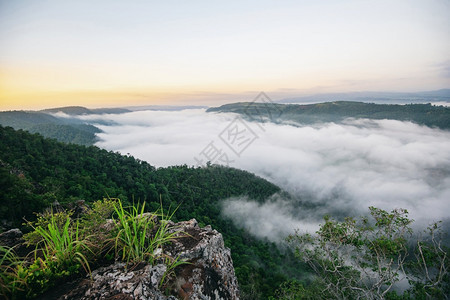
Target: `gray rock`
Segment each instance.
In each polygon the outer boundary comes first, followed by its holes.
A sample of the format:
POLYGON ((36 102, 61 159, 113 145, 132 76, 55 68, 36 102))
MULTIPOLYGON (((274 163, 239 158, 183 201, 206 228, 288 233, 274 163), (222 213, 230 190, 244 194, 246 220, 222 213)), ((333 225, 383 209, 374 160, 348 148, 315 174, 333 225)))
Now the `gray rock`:
POLYGON ((16 229, 11 229, 7 231, 0 234, 0 245, 8 247, 13 247, 22 243, 23 243, 23 234, 19 229, 15 228, 16 229))
POLYGON ((224 246, 223 238, 221 234, 209 226, 200 229, 196 220, 192 219, 193 220, 177 223, 174 227, 181 231, 180 237, 175 240, 170 248, 166 250, 167 254, 190 262, 190 264, 181 265, 177 271, 177 275, 174 281, 174 290, 176 290, 179 297, 183 299, 239 299, 239 293, 238 285, 233 266, 230 250, 224 246))
POLYGON ((171 224, 169 231, 176 232, 177 238, 169 244, 165 245, 161 252, 161 257, 184 260, 188 263, 176 267, 174 272, 166 275, 167 265, 160 263, 152 266, 144 263, 132 266, 117 262, 109 266, 100 268, 92 272, 91 278, 87 278, 77 284, 70 292, 57 299, 65 299, 158 299, 162 300, 175 299, 239 299, 239 293, 237 280, 234 271, 230 250, 224 246, 224 242, 221 234, 209 226, 200 229, 196 220, 193 220, 171 224), (167 280, 161 284, 164 275, 167 280))
POLYGON ((79 283, 77 287, 67 294, 58 298, 61 299, 96 299, 100 300, 109 299, 170 299, 164 296, 158 288, 158 285, 163 275, 166 270, 166 266, 161 264, 154 266, 142 264, 132 267, 128 266, 124 263, 116 263, 109 266, 100 268, 92 272, 92 280, 86 279, 79 283))
POLYGON ((19 229, 15 228, 16 229, 11 229, 7 231, 0 234, 0 246, 11 248, 13 248, 14 253, 20 257, 26 257, 33 249, 34 251, 34 247, 27 247, 27 246, 23 237, 23 234, 19 229))

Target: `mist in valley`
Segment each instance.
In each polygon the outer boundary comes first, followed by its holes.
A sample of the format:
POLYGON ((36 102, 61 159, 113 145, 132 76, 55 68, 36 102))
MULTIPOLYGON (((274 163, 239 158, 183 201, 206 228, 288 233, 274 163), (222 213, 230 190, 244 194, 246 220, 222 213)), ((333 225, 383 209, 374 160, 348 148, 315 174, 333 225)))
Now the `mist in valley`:
POLYGON ((229 113, 206 113, 204 109, 189 109, 180 111, 138 111, 130 113, 78 116, 83 120, 99 127, 103 132, 98 135, 99 141, 96 145, 106 149, 132 155, 157 167, 185 164, 190 165, 205 165, 212 146, 226 159, 211 161, 252 172, 280 186, 287 194, 274 195, 262 204, 245 196, 222 200, 222 214, 257 237, 278 241, 295 229, 310 232, 315 231, 324 214, 337 217, 367 214, 369 205, 384 209, 406 208, 416 225, 422 227, 435 220, 447 220, 450 209, 450 132, 417 125, 410 122, 387 120, 348 119, 342 123, 325 123, 312 125, 259 123, 243 121, 238 115, 229 113), (246 144, 237 151, 227 139, 232 124, 238 124, 251 135, 246 144))

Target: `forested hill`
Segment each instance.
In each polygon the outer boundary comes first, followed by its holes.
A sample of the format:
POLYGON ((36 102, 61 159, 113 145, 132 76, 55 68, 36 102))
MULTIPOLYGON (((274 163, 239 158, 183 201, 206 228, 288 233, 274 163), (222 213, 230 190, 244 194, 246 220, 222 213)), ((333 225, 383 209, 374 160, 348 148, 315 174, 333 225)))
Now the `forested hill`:
POLYGON ((32 133, 39 133, 46 137, 55 139, 61 142, 68 143, 73 143, 81 145, 92 145, 96 142, 96 138, 95 134, 101 132, 101 130, 94 126, 86 124, 75 119, 68 119, 58 118, 45 112, 27 111, 5 111, 0 113, 0 125, 5 126, 10 126, 16 129, 21 129, 26 130, 32 133))
POLYGON ((42 112, 51 113, 56 113, 61 112, 70 115, 76 115, 97 114, 114 114, 130 112, 130 110, 123 108, 104 108, 90 109, 80 106, 68 106, 64 107, 46 109, 42 110, 42 112))
POLYGON ((248 119, 258 121, 270 121, 278 123, 287 122, 294 122, 302 124, 311 124, 319 122, 340 122, 347 118, 389 119, 404 121, 411 121, 421 125, 426 125, 432 127, 437 127, 443 129, 450 129, 450 107, 438 106, 434 106, 430 104, 409 104, 405 105, 391 104, 380 104, 345 101, 339 101, 305 105, 291 104, 263 103, 238 103, 228 104, 215 108, 208 109, 207 112, 232 112, 241 114, 248 119))
POLYGON ((222 233, 227 246, 231 248, 236 271, 243 293, 254 293, 266 299, 290 273, 299 272, 298 265, 282 257, 274 245, 259 241, 237 228, 229 221, 221 218, 219 200, 233 196, 247 195, 251 198, 262 200, 279 191, 278 187, 248 172, 231 168, 218 166, 198 167, 178 166, 157 169, 146 162, 134 158, 103 150, 93 146, 88 147, 71 144, 65 144, 23 131, 0 126, 0 220, 5 225, 18 225, 23 222, 22 217, 33 219, 33 212, 40 211, 56 200, 64 204, 81 198, 89 202, 108 196, 121 198, 125 204, 145 200, 150 211, 158 210, 161 197, 164 208, 180 206, 174 216, 174 221, 196 218, 202 225, 210 224, 222 233))

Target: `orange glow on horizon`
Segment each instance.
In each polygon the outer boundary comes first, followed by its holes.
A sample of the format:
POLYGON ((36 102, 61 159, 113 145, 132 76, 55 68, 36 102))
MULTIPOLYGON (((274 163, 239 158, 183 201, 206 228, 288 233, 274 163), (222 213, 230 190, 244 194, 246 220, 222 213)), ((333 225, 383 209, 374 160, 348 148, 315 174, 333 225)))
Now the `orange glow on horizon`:
MULTIPOLYGON (((126 75, 112 79, 107 76, 108 70, 94 73, 86 72, 68 67, 34 66, 16 67, 3 66, 0 70, 0 110, 32 110, 66 106, 83 106, 92 108, 101 107, 115 107, 149 105, 214 105, 218 102, 229 102, 234 100, 226 97, 242 94, 245 88, 251 88, 251 85, 245 85, 234 82, 220 82, 206 86, 189 82, 180 85, 180 77, 175 84, 160 84, 156 87, 145 83, 130 85, 131 80, 126 75)), ((254 84, 254 88, 257 92, 259 84, 254 84)), ((126 72, 117 72, 116 73, 126 74, 126 72)), ((265 83, 260 86, 267 86, 265 83)), ((241 101, 250 99, 241 99, 241 101)))
MULTIPOLYGON (((107 76, 108 70, 102 72, 90 73, 68 67, 35 66, 15 67, 2 66, 0 73, 0 110, 32 110, 68 106, 83 106, 91 108, 104 107, 115 107, 149 105, 201 105, 212 106, 234 101, 249 101, 262 90, 267 91, 276 89, 275 83, 270 80, 251 80, 245 84, 237 80, 219 80, 202 85, 194 80, 183 82, 181 78, 174 78, 175 83, 171 84, 163 83, 157 84, 130 84, 131 80, 127 77, 126 72, 115 72, 125 75, 121 77, 113 78, 107 76)), ((303 78, 297 81, 306 84, 314 84, 312 79, 303 78)))
POLYGON ((0 111, 9 110, 35 110, 58 107, 71 106, 83 106, 89 108, 112 107, 138 106, 153 105, 206 105, 204 106, 219 105, 227 102, 242 101, 250 101, 255 96, 257 92, 237 93, 231 92, 201 91, 196 91, 181 89, 174 89, 165 91, 153 89, 104 90, 74 90, 58 91, 30 89, 11 90, 0 88, 0 111), (238 96, 245 94, 247 96, 238 96))

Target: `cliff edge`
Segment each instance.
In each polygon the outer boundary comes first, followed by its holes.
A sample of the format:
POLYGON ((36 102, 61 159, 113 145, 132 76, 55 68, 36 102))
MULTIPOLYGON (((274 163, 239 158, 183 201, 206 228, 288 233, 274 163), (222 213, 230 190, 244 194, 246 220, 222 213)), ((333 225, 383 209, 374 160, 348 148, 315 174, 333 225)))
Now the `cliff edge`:
MULTIPOLYGON (((113 299, 117 300, 148 299, 239 299, 239 289, 232 262, 230 250, 225 247, 222 235, 217 231, 208 226, 200 228, 196 220, 192 220, 176 223, 170 222, 169 230, 176 232, 177 237, 163 248, 160 257, 174 259, 186 262, 169 271, 163 260, 153 265, 144 263, 134 264, 128 264, 117 261, 109 265, 103 266, 93 270, 90 276, 63 284, 50 290, 37 299, 96 299, 100 300, 113 299)), ((14 237, 16 245, 18 235, 15 229, 13 234, 6 232, 0 235, 14 237)))

